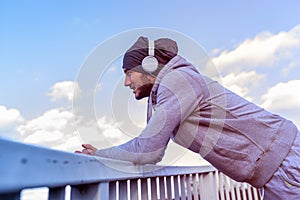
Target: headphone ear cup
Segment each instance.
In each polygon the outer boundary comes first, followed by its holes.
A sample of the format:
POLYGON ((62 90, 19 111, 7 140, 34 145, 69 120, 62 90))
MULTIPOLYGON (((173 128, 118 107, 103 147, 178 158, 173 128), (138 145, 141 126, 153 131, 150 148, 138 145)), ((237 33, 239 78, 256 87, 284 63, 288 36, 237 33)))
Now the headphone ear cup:
POLYGON ((143 70, 149 73, 151 73, 155 72, 158 68, 158 60, 153 56, 146 56, 142 61, 142 66, 143 70))

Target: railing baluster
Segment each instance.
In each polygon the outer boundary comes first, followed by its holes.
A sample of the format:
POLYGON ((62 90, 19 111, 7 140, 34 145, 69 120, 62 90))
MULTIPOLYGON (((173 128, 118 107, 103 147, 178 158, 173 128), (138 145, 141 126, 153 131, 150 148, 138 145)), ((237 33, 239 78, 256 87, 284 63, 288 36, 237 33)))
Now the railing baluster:
POLYGON ((194 200, 198 200, 199 198, 198 190, 199 186, 198 178, 198 174, 194 174, 192 175, 193 189, 193 198, 194 200))
POLYGON ((192 188, 191 181, 191 176, 190 175, 186 175, 185 178, 187 193, 187 199, 190 200, 192 199, 191 189, 192 191, 191 186, 192 188))
POLYGON ((229 193, 230 188, 229 181, 227 177, 225 175, 224 178, 225 182, 224 180, 225 188, 225 194, 226 200, 230 200, 230 191, 229 193))
POLYGON ((241 197, 241 183, 237 183, 239 184, 236 184, 235 188, 237 200, 242 200, 241 197))
POLYGON ((48 199, 51 200, 64 200, 65 198, 65 187, 61 187, 57 188, 49 188, 49 194, 48 199))
POLYGON ((178 182, 179 180, 179 176, 177 175, 178 176, 173 176, 174 191, 174 196, 175 200, 179 200, 180 199, 179 192, 179 186, 178 182))
POLYGON ((119 181, 119 199, 122 200, 127 200, 128 195, 127 192, 127 180, 121 180, 123 181, 119 181))
POLYGON ((109 197, 110 199, 115 200, 117 198, 116 193, 116 181, 111 181, 109 184, 109 197))
POLYGON ((202 190, 206 189, 202 187, 206 184, 203 183, 204 179, 203 181, 203 174, 200 174, 199 177, 199 194, 201 199, 203 199, 202 194, 205 192, 202 190))
POLYGON ((216 188, 216 186, 214 180, 213 173, 211 172, 209 173, 201 174, 200 179, 201 179, 200 184, 200 195, 201 199, 205 199, 203 200, 210 199, 218 199, 216 188))
POLYGON ((101 200, 110 199, 109 194, 109 182, 101 182, 100 185, 98 185, 99 188, 97 189, 99 193, 99 189, 100 191, 100 196, 95 199, 99 198, 101 200))
POLYGON ((130 180, 130 198, 134 200, 137 200, 138 198, 138 185, 137 180, 130 180))
POLYGON ((260 199, 259 196, 258 189, 254 188, 252 188, 253 194, 253 196, 254 200, 259 200, 260 199))
POLYGON ((253 198, 251 190, 251 188, 248 184, 247 186, 247 190, 248 198, 247 200, 252 200, 253 198))
POLYGON ((215 172, 218 174, 219 180, 219 184, 218 182, 219 187, 218 188, 220 200, 225 200, 224 189, 225 191, 224 182, 224 178, 222 173, 215 172))
POLYGON ((180 181, 181 193, 181 197, 182 199, 186 199, 186 188, 185 184, 186 186, 185 181, 185 175, 180 175, 180 181))
POLYGON ((246 183, 242 183, 241 188, 242 198, 243 200, 247 200, 246 189, 246 183))
POLYGON ((151 185, 151 199, 154 200, 158 199, 157 194, 157 177, 154 177, 150 179, 151 185))
POLYGON ((235 185, 232 179, 229 180, 230 186, 231 200, 236 200, 235 187, 235 185))
POLYGON ((167 195, 167 199, 172 199, 172 185, 171 180, 172 182, 171 177, 172 176, 167 176, 166 179, 166 187, 167 195))
POLYGON ((159 189, 160 193, 158 194, 160 194, 160 198, 161 200, 166 199, 165 194, 165 189, 164 178, 166 177, 159 177, 159 189))
POLYGON ((144 200, 148 200, 148 189, 149 191, 148 186, 148 182, 147 178, 143 178, 142 180, 141 178, 141 199, 144 200))

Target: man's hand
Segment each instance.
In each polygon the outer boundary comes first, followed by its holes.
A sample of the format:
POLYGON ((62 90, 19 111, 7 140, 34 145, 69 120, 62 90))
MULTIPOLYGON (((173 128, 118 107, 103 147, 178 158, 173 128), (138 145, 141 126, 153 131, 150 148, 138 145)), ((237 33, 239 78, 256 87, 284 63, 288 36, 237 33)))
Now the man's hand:
POLYGON ((85 148, 81 151, 75 151, 75 153, 77 153, 89 155, 95 155, 95 153, 97 150, 97 148, 96 148, 90 144, 82 144, 82 147, 85 148))

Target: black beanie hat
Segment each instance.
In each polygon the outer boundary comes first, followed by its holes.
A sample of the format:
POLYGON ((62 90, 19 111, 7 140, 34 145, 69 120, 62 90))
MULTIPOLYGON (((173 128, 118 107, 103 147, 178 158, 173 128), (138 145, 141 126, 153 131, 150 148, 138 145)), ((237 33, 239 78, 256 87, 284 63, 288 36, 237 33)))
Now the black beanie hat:
MULTIPOLYGON (((129 70, 133 70, 141 73, 148 74, 149 74, 149 73, 143 70, 141 64, 142 66, 142 61, 147 55, 148 57, 148 45, 149 43, 148 38, 140 36, 138 39, 126 52, 123 59, 123 67, 124 71, 129 70)), ((170 61, 171 59, 177 55, 178 51, 177 43, 174 41, 170 39, 166 38, 161 38, 154 41, 154 56, 158 61, 158 69, 152 73, 150 74, 152 75, 157 76, 157 75, 164 65, 170 61)))

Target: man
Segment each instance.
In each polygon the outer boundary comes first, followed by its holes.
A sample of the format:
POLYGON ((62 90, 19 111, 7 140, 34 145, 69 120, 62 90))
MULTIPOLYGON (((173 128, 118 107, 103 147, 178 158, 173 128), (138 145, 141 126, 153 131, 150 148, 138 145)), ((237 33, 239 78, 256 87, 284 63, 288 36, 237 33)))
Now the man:
POLYGON ((263 187, 265 192, 265 199, 300 199, 300 133, 292 122, 269 112, 244 99, 225 88, 216 82, 198 72, 193 65, 177 54, 178 50, 176 42, 170 39, 162 38, 152 42, 141 36, 124 55, 123 64, 123 69, 126 75, 125 85, 132 89, 136 99, 148 98, 148 108, 147 125, 140 135, 124 144, 111 148, 98 150, 90 144, 83 144, 84 149, 79 153, 129 161, 138 164, 156 163, 161 160, 170 139, 194 152, 198 153, 215 167, 230 177, 238 181, 247 182, 256 187, 263 187))

